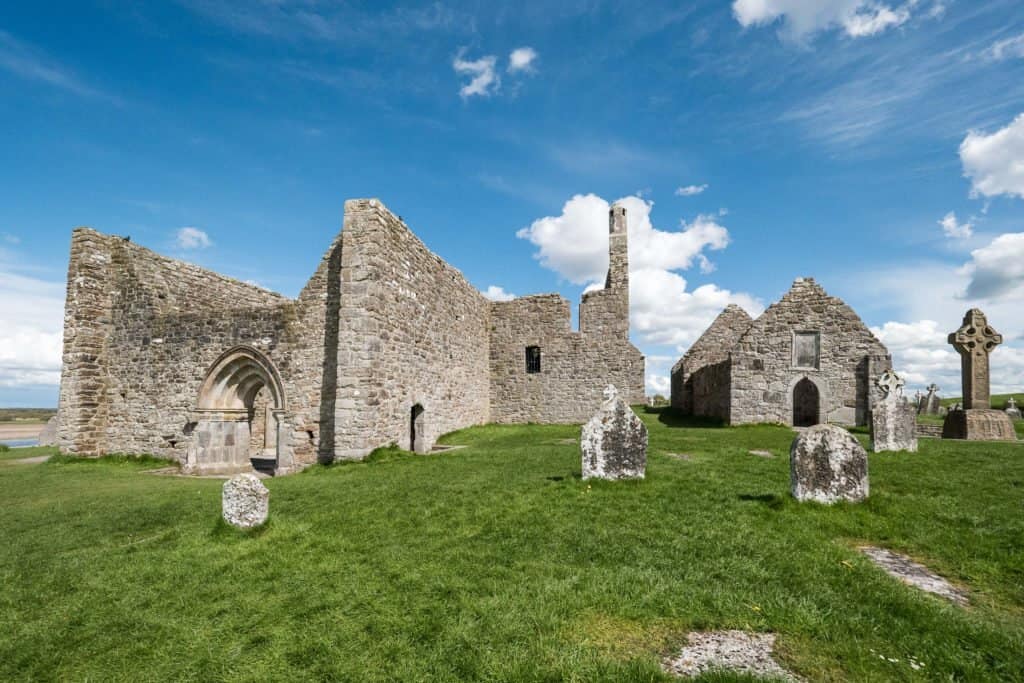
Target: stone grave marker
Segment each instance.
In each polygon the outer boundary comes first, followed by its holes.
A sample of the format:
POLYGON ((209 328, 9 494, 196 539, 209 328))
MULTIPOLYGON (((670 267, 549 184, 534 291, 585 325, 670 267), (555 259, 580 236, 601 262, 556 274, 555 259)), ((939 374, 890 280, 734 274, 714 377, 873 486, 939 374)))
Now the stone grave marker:
POLYGON ((867 498, 869 491, 867 454, 856 438, 843 428, 834 425, 820 424, 802 431, 795 438, 790 448, 791 493, 798 501, 813 501, 825 504, 831 504, 842 501, 859 502, 867 498))
POLYGON ((948 341, 961 356, 963 406, 958 405, 947 413, 943 427, 943 438, 978 440, 1017 440, 1011 419, 1004 411, 990 409, 990 382, 989 355, 1003 341, 1003 337, 990 326, 984 313, 980 309, 972 308, 965 314, 962 326, 948 336, 948 341))
POLYGON ((242 473, 234 476, 225 483, 222 490, 222 514, 225 521, 236 527, 245 529, 255 527, 264 523, 267 519, 269 511, 269 492, 258 477, 251 473, 242 473))
POLYGON ((1007 405, 1005 409, 1006 414, 1013 420, 1018 420, 1022 418, 1021 412, 1016 403, 1015 398, 1011 396, 1008 400, 1007 405))
POLYGON ((583 426, 581 442, 583 479, 599 478, 613 480, 645 477, 648 435, 646 426, 619 395, 615 387, 609 384, 604 391, 605 400, 598 412, 583 426))
POLYGON ((891 369, 886 369, 876 382, 883 393, 883 398, 872 408, 871 438, 874 452, 893 451, 907 451, 916 452, 918 447, 916 435, 916 414, 914 408, 907 400, 903 393, 904 380, 891 369))

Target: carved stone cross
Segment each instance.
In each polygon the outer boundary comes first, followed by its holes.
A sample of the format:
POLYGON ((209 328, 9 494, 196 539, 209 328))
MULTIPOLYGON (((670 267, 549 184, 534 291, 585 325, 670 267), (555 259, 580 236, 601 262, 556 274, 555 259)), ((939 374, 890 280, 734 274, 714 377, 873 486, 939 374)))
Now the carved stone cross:
POLYGON ((902 396, 902 391, 905 381, 901 378, 890 368, 885 370, 876 382, 885 394, 885 399, 896 399, 902 396))
POLYGON ((929 395, 933 395, 937 393, 939 391, 939 387, 934 383, 930 384, 926 389, 929 394, 929 395))
POLYGON ((985 409, 990 407, 990 387, 989 354, 1003 341, 1003 337, 988 325, 985 314, 978 308, 968 310, 964 317, 962 327, 948 336, 948 341, 961 356, 962 373, 963 409, 985 409))

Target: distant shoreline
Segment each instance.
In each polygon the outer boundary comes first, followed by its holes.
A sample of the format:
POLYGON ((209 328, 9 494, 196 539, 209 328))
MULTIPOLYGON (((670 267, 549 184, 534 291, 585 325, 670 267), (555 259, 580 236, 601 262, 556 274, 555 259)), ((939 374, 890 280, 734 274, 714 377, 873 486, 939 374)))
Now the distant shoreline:
POLYGON ((0 440, 8 440, 38 438, 40 434, 45 426, 46 422, 0 422, 0 440))

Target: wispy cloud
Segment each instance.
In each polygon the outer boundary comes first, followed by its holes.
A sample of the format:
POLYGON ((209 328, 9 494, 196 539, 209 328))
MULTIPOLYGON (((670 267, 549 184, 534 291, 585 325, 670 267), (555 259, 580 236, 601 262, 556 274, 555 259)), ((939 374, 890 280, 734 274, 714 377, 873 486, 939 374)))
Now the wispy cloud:
POLYGON ((457 75, 468 76, 470 80, 461 87, 459 91, 460 96, 465 99, 475 96, 487 97, 495 93, 500 88, 501 82, 495 68, 497 59, 494 55, 487 55, 475 60, 462 59, 466 49, 461 49, 452 62, 452 66, 457 75))
POLYGON ((538 53, 531 47, 520 47, 511 52, 509 58, 509 63, 507 69, 509 73, 526 72, 531 72, 535 70, 534 64, 538 57, 538 53))
POLYGON ((1000 61, 1005 59, 1020 58, 1024 58, 1024 33, 1016 36, 996 41, 982 53, 982 57, 994 61, 1000 61))
POLYGON ((21 41, 5 31, 0 30, 0 68, 22 79, 42 83, 81 96, 116 101, 117 98, 89 85, 71 70, 45 55, 40 51, 21 41))
POLYGON ((207 233, 200 229, 193 227, 181 227, 176 234, 176 247, 187 250, 200 249, 204 249, 212 246, 212 242, 207 233))
POLYGON ((708 188, 708 184, 682 186, 676 189, 674 193, 677 196, 685 196, 683 197, 694 196, 703 193, 708 188))

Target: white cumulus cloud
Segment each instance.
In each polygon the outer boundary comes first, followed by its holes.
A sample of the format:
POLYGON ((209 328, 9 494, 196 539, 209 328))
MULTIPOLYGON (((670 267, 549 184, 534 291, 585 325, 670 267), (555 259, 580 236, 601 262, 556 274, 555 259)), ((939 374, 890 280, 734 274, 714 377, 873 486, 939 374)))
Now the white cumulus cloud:
POLYGON ((538 54, 532 47, 521 47, 512 51, 509 56, 509 63, 507 69, 509 73, 526 72, 530 72, 534 70, 534 62, 537 60, 538 54))
POLYGON ((959 150, 964 176, 970 178, 972 183, 972 196, 982 195, 988 197, 1006 195, 1024 198, 1024 112, 1005 127, 989 134, 979 131, 970 131, 961 144, 959 150))
POLYGON ((500 301, 498 302, 510 301, 516 298, 515 294, 507 292, 501 286, 490 285, 486 290, 482 292, 484 296, 492 301, 500 301))
POLYGON ((874 35, 907 22, 911 16, 911 10, 919 4, 919 0, 910 0, 899 7, 872 0, 734 0, 732 7, 735 18, 743 27, 766 25, 779 21, 783 22, 785 34, 797 40, 817 32, 837 28, 849 36, 855 38, 874 35))
POLYGON ((959 223, 954 212, 948 212, 938 223, 941 225, 946 236, 951 238, 963 240, 969 238, 973 233, 973 223, 969 220, 964 223, 959 223))
MULTIPOLYGON (((543 265, 575 284, 603 283, 608 265, 608 220, 609 202, 593 194, 575 196, 564 204, 561 215, 540 218, 518 232, 516 236, 530 241, 538 247, 537 257, 543 265)), ((630 270, 657 269, 671 270, 688 268, 703 255, 704 249, 717 250, 725 248, 729 242, 728 230, 716 222, 717 216, 698 215, 690 224, 682 220, 679 231, 658 230, 651 222, 650 213, 654 203, 633 196, 618 200, 626 209, 628 226, 630 270)))
POLYGON ((11 387, 59 384, 62 353, 63 321, 65 285, 0 271, 0 301, 4 302, 0 309, 0 386, 11 387))
POLYGON ((496 57, 492 55, 485 56, 475 60, 463 60, 464 49, 454 59, 452 65, 456 73, 463 76, 467 76, 471 79, 461 87, 459 93, 464 100, 474 96, 480 96, 487 97, 497 91, 500 86, 500 78, 496 70, 496 57))
POLYGON ((970 277, 966 290, 966 297, 970 299, 995 299, 1005 297, 1010 294, 1019 295, 1021 287, 1024 283, 1024 233, 1008 233, 997 236, 990 244, 971 252, 971 261, 964 265, 962 272, 970 277))
POLYGON ((176 245, 182 249, 203 249, 211 246, 212 242, 206 232, 194 227, 181 227, 176 234, 176 245))
POLYGON ((699 185, 694 185, 682 186, 676 189, 674 193, 677 196, 694 196, 703 193, 708 188, 708 184, 703 184, 699 185))

